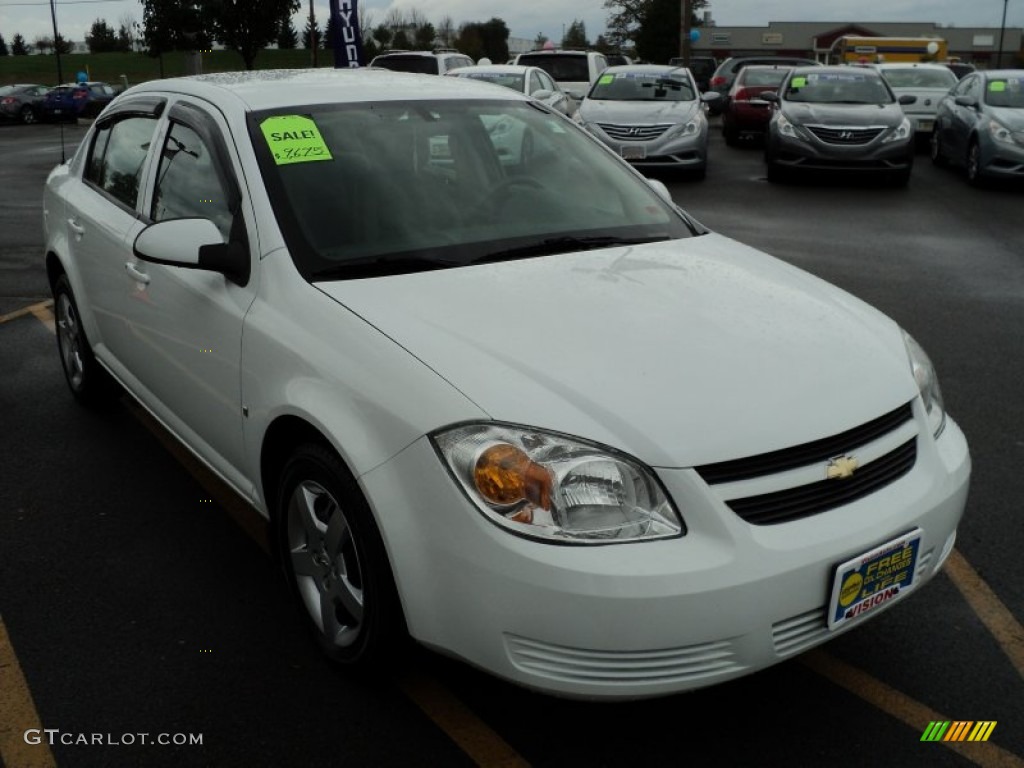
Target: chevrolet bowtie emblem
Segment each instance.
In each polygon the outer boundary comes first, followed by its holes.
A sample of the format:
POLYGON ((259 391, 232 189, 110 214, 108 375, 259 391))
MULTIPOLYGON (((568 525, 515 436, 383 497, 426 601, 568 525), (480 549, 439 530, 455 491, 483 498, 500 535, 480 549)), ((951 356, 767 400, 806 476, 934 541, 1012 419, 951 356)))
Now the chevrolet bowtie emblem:
POLYGON ((855 457, 843 455, 832 459, 826 467, 826 475, 827 479, 845 479, 851 477, 859 464, 858 460, 855 457))

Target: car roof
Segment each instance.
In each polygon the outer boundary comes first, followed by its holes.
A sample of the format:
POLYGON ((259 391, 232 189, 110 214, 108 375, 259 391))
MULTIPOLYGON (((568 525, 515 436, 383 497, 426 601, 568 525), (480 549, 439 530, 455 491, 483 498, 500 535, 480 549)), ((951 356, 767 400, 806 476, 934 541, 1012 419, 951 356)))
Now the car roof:
POLYGON ((455 70, 447 74, 453 76, 470 76, 476 73, 520 74, 524 74, 539 68, 525 65, 493 64, 491 65, 478 65, 471 67, 466 67, 455 70))
POLYGON ((151 81, 135 86, 124 93, 122 97, 135 94, 167 92, 193 96, 214 102, 227 111, 232 103, 235 109, 245 111, 286 108, 295 105, 381 101, 416 100, 434 98, 527 99, 508 88, 500 94, 491 84, 476 82, 467 78, 451 78, 367 68, 355 69, 326 69, 267 70, 221 73, 151 81))
POLYGON ((869 73, 876 77, 881 77, 880 74, 874 66, 861 66, 831 65, 817 65, 813 66, 796 66, 792 68, 794 76, 807 73, 826 74, 844 74, 854 72, 858 72, 869 73))
POLYGON ((667 64, 630 64, 612 66, 605 69, 601 74, 632 73, 661 74, 674 74, 678 73, 683 74, 688 73, 689 70, 681 66, 674 66, 667 64))
POLYGON ((886 69, 915 68, 941 70, 948 70, 948 68, 944 63, 926 62, 879 62, 872 65, 879 70, 886 69))
POLYGON ((1004 69, 1000 70, 977 70, 977 72, 982 74, 988 79, 1022 78, 1024 78, 1024 69, 1004 69))

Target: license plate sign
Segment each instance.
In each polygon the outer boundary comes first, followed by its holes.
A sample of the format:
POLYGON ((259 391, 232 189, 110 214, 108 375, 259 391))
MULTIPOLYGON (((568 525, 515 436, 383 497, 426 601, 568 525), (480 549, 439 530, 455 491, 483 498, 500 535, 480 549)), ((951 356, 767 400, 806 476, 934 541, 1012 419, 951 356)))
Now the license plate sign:
POLYGON ((620 152, 624 160, 642 160, 646 158, 646 148, 643 146, 622 146, 620 152))
POLYGON ((932 131, 934 127, 934 121, 930 120, 920 120, 917 125, 917 129, 921 131, 932 131))
POLYGON ((842 563, 837 566, 833 580, 828 617, 828 625, 831 630, 838 628, 902 597, 910 591, 915 584, 915 571, 923 532, 919 528, 842 563))

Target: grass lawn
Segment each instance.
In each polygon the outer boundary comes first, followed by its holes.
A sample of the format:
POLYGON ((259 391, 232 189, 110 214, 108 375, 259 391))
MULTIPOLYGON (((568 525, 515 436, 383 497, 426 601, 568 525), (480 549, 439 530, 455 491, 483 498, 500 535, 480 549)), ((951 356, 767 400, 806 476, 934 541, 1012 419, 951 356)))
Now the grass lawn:
MULTIPOLYGON (((104 81, 116 86, 126 82, 129 86, 161 77, 160 60, 141 53, 104 53, 100 54, 66 54, 61 56, 62 82, 74 82, 79 71, 87 72, 90 80, 104 81)), ((19 83, 36 83, 54 85, 58 83, 55 54, 0 57, 0 85, 19 83)), ((310 67, 311 55, 308 49, 290 50, 264 50, 255 58, 255 69, 294 68, 310 67)), ((207 73, 244 70, 242 58, 233 51, 218 50, 202 54, 202 72, 207 73)), ((174 52, 163 55, 163 77, 169 77, 185 75, 185 53, 174 52)), ((329 50, 318 50, 317 55, 318 66, 333 66, 333 53, 329 50)))

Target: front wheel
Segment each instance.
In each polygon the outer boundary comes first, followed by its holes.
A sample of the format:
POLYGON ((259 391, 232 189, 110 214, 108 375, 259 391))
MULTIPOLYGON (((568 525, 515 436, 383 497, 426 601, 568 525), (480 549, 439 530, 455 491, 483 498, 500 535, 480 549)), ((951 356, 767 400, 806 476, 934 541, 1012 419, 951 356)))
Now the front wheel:
POLYGON ((38 120, 35 110, 31 106, 27 105, 22 108, 20 117, 23 124, 29 125, 30 124, 35 124, 38 120))
POLYGON ((973 139, 969 146, 966 161, 966 173, 968 182, 974 186, 980 186, 983 182, 983 177, 981 167, 980 147, 977 140, 973 139))
POLYGON ((297 448, 283 469, 276 511, 278 545, 285 574, 308 625, 322 650, 336 662, 358 671, 376 667, 388 658, 388 653, 406 636, 396 591, 384 545, 369 508, 352 475, 333 452, 315 443, 297 448))
POLYGON ((117 389, 109 374, 98 363, 89 344, 67 276, 62 274, 54 284, 53 293, 56 318, 56 336, 59 353, 66 381, 74 397, 82 404, 93 407, 105 404, 111 400, 117 389))

